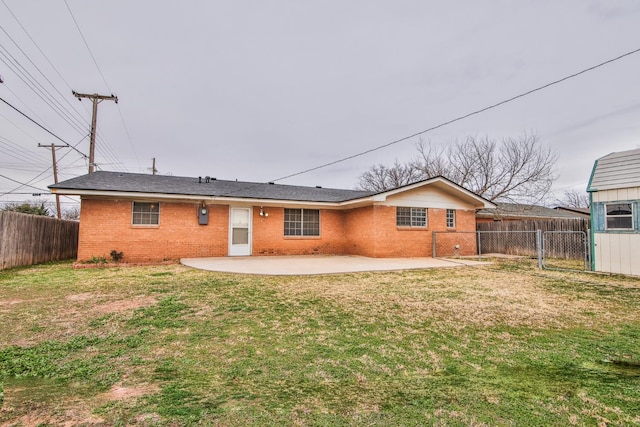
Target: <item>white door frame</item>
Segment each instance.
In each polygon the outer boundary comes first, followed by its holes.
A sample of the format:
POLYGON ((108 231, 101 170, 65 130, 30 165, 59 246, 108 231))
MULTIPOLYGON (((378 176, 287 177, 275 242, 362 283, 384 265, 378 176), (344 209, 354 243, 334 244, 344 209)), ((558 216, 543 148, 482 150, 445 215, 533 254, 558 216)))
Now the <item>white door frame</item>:
MULTIPOLYGON (((228 256, 250 256, 252 252, 252 225, 253 207, 241 206, 229 206, 229 235, 228 240, 229 244, 228 251, 228 256), (236 224, 236 228, 242 229, 247 228, 246 243, 238 243, 234 244, 233 240, 234 232, 234 212, 242 212, 246 211, 246 224, 236 224)), ((244 236, 236 236, 242 240, 244 236)))

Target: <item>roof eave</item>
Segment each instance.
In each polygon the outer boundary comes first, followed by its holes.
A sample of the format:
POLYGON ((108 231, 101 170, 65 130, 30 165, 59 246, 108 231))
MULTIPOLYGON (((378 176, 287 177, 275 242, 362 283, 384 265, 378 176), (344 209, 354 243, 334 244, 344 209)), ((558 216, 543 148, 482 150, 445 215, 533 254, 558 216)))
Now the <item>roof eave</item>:
POLYGON ((338 202, 306 201, 300 200, 265 199, 257 198, 226 197, 207 195, 195 195, 141 192, 108 191, 100 190, 79 190, 59 189, 51 188, 52 193, 63 195, 86 196, 115 198, 148 199, 175 200, 199 202, 203 201, 208 202, 213 204, 217 202, 228 204, 250 204, 262 206, 287 205, 292 206, 296 205, 315 206, 330 208, 338 208, 342 204, 338 202))
POLYGON ((468 199, 473 200, 479 204, 474 208, 479 209, 497 208, 497 205, 490 201, 472 192, 442 176, 437 176, 432 178, 379 193, 369 197, 378 197, 380 201, 385 201, 390 196, 415 189, 427 185, 438 183, 442 184, 455 191, 464 195, 468 199))
POLYGON ((599 159, 594 162, 594 163, 588 183, 586 192, 597 192, 598 190, 599 189, 592 188, 592 184, 595 174, 596 170, 598 165, 599 159))

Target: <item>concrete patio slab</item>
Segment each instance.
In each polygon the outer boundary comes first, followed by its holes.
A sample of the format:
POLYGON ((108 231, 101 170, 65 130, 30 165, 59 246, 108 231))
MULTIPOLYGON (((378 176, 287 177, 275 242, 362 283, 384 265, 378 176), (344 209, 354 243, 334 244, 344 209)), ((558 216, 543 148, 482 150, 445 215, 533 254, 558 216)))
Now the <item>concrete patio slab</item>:
POLYGON ((188 258, 180 259, 183 265, 199 269, 221 272, 262 275, 313 275, 347 273, 371 271, 388 271, 484 265, 489 263, 465 259, 415 258, 372 258, 360 256, 330 256, 312 255, 310 256, 277 256, 188 258))

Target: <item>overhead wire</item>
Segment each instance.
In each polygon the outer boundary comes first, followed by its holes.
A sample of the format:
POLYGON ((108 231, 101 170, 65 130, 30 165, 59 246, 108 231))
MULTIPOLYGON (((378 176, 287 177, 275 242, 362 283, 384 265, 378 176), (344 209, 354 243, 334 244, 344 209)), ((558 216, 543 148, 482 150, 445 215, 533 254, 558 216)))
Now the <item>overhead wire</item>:
POLYGON ((12 70, 19 79, 31 90, 48 106, 69 125, 77 131, 81 133, 86 131, 86 123, 76 117, 70 112, 68 108, 58 101, 55 96, 38 81, 20 62, 17 58, 10 53, 6 48, 0 45, 0 61, 4 63, 8 68, 12 70))
POLYGON ((99 66, 95 57, 92 52, 84 35, 69 5, 67 0, 64 0, 65 5, 77 29, 84 44, 88 51, 99 73, 109 92, 113 93, 106 79, 99 66))
POLYGON ((48 63, 62 81, 66 84, 68 89, 72 91, 71 85, 67 82, 59 71, 33 38, 28 31, 13 12, 6 3, 5 0, 0 0, 4 5, 7 9, 11 15, 28 37, 48 63))
POLYGON ((416 137, 484 112, 514 101, 581 75, 634 54, 640 52, 639 48, 618 56, 582 70, 553 81, 490 105, 459 116, 415 133, 375 147, 323 164, 281 177, 270 181, 271 182, 276 182, 304 174, 321 169, 374 152, 416 137))
MULTIPOLYGON (((21 185, 7 192, 1 193, 0 196, 11 194, 20 189, 24 186, 30 184, 34 182, 40 182, 48 178, 43 178, 38 181, 35 181, 39 178, 53 168, 50 166, 30 180, 26 183, 22 183, 17 181, 14 181, 21 184, 21 185)), ((80 144, 87 136, 85 136, 74 145, 67 144, 68 148, 71 148, 78 151, 76 146, 80 144)), ((70 151, 62 155, 58 160, 59 163, 71 153, 70 151)))
MULTIPOLYGON (((101 69, 89 45, 71 8, 67 0, 64 0, 66 7, 85 46, 105 85, 111 94, 113 91, 107 81, 104 74, 101 69)), ((121 110, 119 105, 116 105, 123 127, 129 143, 136 159, 139 167, 140 165, 138 156, 136 151, 128 128, 125 122, 124 117, 121 110)))
MULTIPOLYGON (((22 101, 21 97, 12 90, 11 85, 7 84, 5 81, 2 87, 6 89, 14 96, 16 100, 17 100, 34 116, 39 120, 44 123, 46 124, 44 120, 28 105, 24 102, 22 101)), ((13 125, 17 127, 18 128, 24 133, 29 135, 16 125, 15 124, 13 125)), ((33 137, 30 138, 34 139, 33 137)))
MULTIPOLYGON (((86 133, 87 122, 77 117, 81 116, 78 111, 57 88, 42 70, 16 42, 4 28, 0 26, 1 30, 13 43, 22 54, 46 81, 65 101, 71 108, 69 109, 57 100, 55 96, 8 50, 0 44, 0 60, 28 87, 48 106, 58 114, 68 124, 80 133, 86 133)), ((62 163, 70 152, 66 153, 58 159, 58 168, 64 170, 73 168, 77 162, 89 158, 83 153, 76 146, 89 135, 85 134, 81 140, 73 146, 51 131, 48 127, 41 124, 3 98, 0 98, 3 102, 36 125, 81 155, 83 159, 76 159, 72 164, 66 165, 62 163)), ((10 146, 3 142, 0 150, 11 157, 21 161, 26 161, 30 164, 35 165, 30 153, 14 143, 10 146), (18 152, 13 146, 19 147, 23 151, 18 152)), ((100 142, 98 150, 103 155, 120 170, 122 164, 104 138, 98 135, 100 142)), ((63 81, 69 86, 65 79, 49 59, 10 9, 4 0, 1 1, 30 39, 63 81)), ((12 194, 26 185, 32 187, 32 183, 42 181, 47 178, 38 179, 52 168, 48 167, 27 182, 22 182, 6 177, 21 186, 0 195, 12 194)), ((13 170, 27 170, 14 165, 6 165, 13 170)), ((4 85, 19 101, 21 99, 8 86, 4 85)), ((30 107, 26 106, 33 115, 38 116, 30 107)))
POLYGON ((426 129, 375 147, 326 163, 262 183, 256 183, 241 189, 231 190, 215 197, 225 197, 241 191, 246 191, 266 183, 282 181, 283 180, 321 169, 359 157, 408 140, 432 131, 498 107, 514 101, 581 75, 640 52, 640 48, 638 48, 584 69, 566 76, 500 101, 451 119, 426 129))
MULTIPOLYGON (((55 138, 73 149, 87 159, 89 157, 73 146, 72 146, 60 137, 36 121, 16 107, 4 99, 5 98, 0 97, 0 101, 4 102, 4 103, 36 125, 55 138)), ((87 137, 85 136, 83 139, 87 137)))
MULTIPOLYGON (((30 185, 30 183, 24 183, 11 178, 6 176, 0 173, 0 177, 4 178, 15 183, 21 184, 20 188, 24 187, 28 187, 36 189, 44 192, 48 192, 48 190, 43 189, 30 185)), ((4 193, 0 194, 0 196, 2 196, 8 194, 13 194, 10 192, 8 193, 4 193)))
POLYGON ((32 166, 44 166, 44 162, 40 159, 34 159, 32 153, 25 150, 11 141, 5 138, 0 136, 0 152, 2 152, 8 156, 32 166))
MULTIPOLYGON (((69 100, 67 96, 63 95, 57 87, 51 81, 38 66, 30 57, 11 36, 0 24, 0 28, 4 33, 18 49, 23 55, 40 74, 46 81, 58 94, 77 115, 81 114, 79 112, 69 100)), ((27 35, 31 38, 28 32, 27 35)), ((13 14, 11 15, 15 18, 13 14)), ((24 29, 21 24, 22 29, 24 29)))
MULTIPOLYGON (((70 92, 73 90, 71 86, 62 75, 58 69, 48 57, 18 18, 9 7, 4 0, 1 0, 11 15, 47 62, 65 84, 70 92)), ((98 134, 97 137, 102 144, 98 145, 100 151, 103 146, 106 147, 106 155, 112 163, 119 165, 123 163, 117 161, 117 157, 107 141, 98 134)), ((44 74, 22 49, 18 47, 20 50, 40 73, 67 103, 76 113, 80 114, 67 99, 44 74)), ((126 133, 131 145, 137 160, 137 155, 131 141, 130 135, 118 105, 118 111, 126 133)), ((86 40, 82 34, 72 12, 70 12, 74 21, 84 40, 86 46, 88 47, 86 40)), ((85 103, 81 103, 86 113, 91 113, 85 103)), ((86 121, 81 121, 83 129, 86 129, 86 121)), ((10 35, 5 32, 10 39, 10 35)), ((14 44, 18 44, 14 40, 14 44)), ((70 9, 70 8, 67 4, 67 8, 70 9)), ((95 58, 93 58, 95 63, 95 58)))
POLYGON ((46 163, 45 156, 38 152, 33 152, 28 150, 22 146, 7 138, 0 135, 0 143, 6 146, 6 149, 20 156, 25 160, 31 164, 42 164, 46 163))

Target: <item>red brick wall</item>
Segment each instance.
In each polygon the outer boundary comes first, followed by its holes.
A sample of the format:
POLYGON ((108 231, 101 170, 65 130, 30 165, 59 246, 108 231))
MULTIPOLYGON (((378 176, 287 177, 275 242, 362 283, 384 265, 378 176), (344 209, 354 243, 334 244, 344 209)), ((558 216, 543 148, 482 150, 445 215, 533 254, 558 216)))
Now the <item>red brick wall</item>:
POLYGON ((437 233, 436 238, 436 256, 465 256, 477 254, 475 212, 474 210, 456 210, 456 216, 455 221, 456 225, 455 229, 446 229, 446 209, 430 209, 429 214, 433 211, 437 218, 437 224, 434 224, 435 231, 448 231, 448 233, 437 233))
POLYGON ((228 251, 228 206, 220 205, 209 206, 209 225, 198 225, 197 209, 199 204, 177 203, 160 203, 160 226, 146 226, 132 225, 132 202, 128 200, 103 200, 83 198, 80 221, 78 260, 85 261, 93 257, 105 256, 109 261, 111 249, 124 253, 123 262, 157 261, 178 259, 182 257, 197 257, 226 256, 228 251))
MULTIPOLYGON (((160 202, 160 224, 156 226, 135 226, 131 224, 132 201, 126 200, 104 200, 83 198, 80 222, 80 236, 78 260, 85 261, 93 257, 104 256, 109 260, 111 249, 123 252, 125 262, 174 260, 184 257, 228 256, 228 225, 229 205, 209 205, 209 225, 198 225, 197 209, 199 204, 160 202)), ((389 206, 369 206, 347 210, 321 210, 321 237, 284 237, 284 208, 276 207, 264 208, 269 217, 260 217, 258 207, 253 207, 253 224, 252 255, 352 254, 373 257, 423 257, 432 255, 432 231, 446 231, 446 209, 428 208, 428 228, 396 227, 396 208, 389 206)), ((476 254, 475 233, 450 233, 446 235, 437 235, 438 255, 451 255, 455 244, 460 244, 459 255, 476 254)), ((475 211, 456 210, 456 231, 475 231, 475 211)))
POLYGON ((446 229, 446 209, 428 208, 428 227, 424 228, 414 227, 397 227, 396 222, 396 208, 391 206, 371 206, 347 211, 346 228, 349 232, 347 239, 347 253, 374 257, 419 257, 432 256, 433 249, 432 242, 432 232, 457 231, 457 233, 448 233, 435 241, 442 242, 442 252, 450 246, 460 245, 459 255, 471 255, 476 253, 475 238, 475 233, 460 233, 465 230, 475 232, 475 210, 456 210, 456 226, 455 230, 446 229))
POLYGON ((348 234, 345 232, 345 254, 358 255, 371 257, 375 257, 375 247, 374 243, 376 234, 375 229, 375 215, 373 206, 359 208, 345 211, 345 230, 348 230, 348 234))
POLYGON ((320 217, 320 224, 321 228, 319 237, 312 237, 284 236, 284 208, 277 207, 263 209, 268 213, 268 217, 259 216, 260 208, 256 207, 253 211, 253 255, 300 255, 323 254, 345 254, 345 211, 331 210, 321 210, 320 217))

